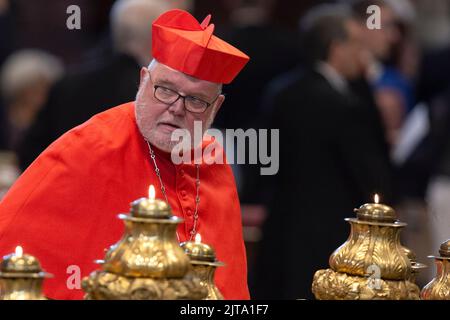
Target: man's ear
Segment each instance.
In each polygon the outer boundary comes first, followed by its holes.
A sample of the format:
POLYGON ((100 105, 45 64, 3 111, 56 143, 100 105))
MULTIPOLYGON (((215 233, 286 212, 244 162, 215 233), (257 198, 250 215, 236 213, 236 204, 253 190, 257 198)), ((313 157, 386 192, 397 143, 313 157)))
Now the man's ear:
POLYGON ((139 88, 140 88, 145 84, 149 77, 149 72, 147 68, 146 67, 142 67, 140 71, 140 81, 139 88))
POLYGON ((214 117, 216 116, 222 105, 225 100, 225 95, 221 94, 220 94, 215 103, 214 110, 215 108, 214 113, 214 117))

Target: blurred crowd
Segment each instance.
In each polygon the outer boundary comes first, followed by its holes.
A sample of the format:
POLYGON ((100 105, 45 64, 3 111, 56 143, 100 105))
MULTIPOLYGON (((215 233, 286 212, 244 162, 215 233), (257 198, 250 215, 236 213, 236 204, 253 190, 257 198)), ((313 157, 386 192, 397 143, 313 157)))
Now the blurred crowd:
MULTIPOLYGON (((450 234, 450 2, 446 0, 337 0, 333 1, 255 0, 37 0, 0 0, 0 199, 17 178, 47 146, 65 132, 89 119, 92 115, 125 102, 134 100, 139 80, 139 69, 151 61, 151 23, 161 13, 171 8, 181 8, 189 11, 200 21, 210 12, 218 34, 250 56, 251 60, 234 82, 224 88, 227 99, 214 124, 218 128, 280 128, 280 170, 276 176, 259 176, 259 165, 233 165, 241 201, 245 236, 247 244, 250 291, 254 298, 311 298, 310 287, 314 270, 327 267, 329 254, 347 239, 349 227, 342 219, 354 215, 353 208, 371 201, 375 193, 380 194, 382 201, 396 208, 399 219, 408 223, 402 241, 415 251, 422 263, 450 234), (81 30, 69 30, 66 25, 67 7, 74 4, 81 8, 81 30), (374 4, 380 9, 380 28, 369 28, 368 18, 375 12, 366 10, 374 4)), ((430 267, 417 281, 426 283, 435 271, 430 267)))

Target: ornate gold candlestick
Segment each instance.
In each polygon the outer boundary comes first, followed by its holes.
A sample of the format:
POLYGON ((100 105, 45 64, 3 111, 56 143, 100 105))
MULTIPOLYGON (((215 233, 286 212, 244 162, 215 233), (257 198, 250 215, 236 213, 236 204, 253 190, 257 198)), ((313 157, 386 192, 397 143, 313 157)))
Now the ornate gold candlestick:
POLYGON ((437 273, 435 278, 422 289, 421 294, 421 298, 425 300, 450 300, 450 239, 441 244, 439 252, 441 256, 428 256, 434 259, 437 267, 437 273))
POLYGON ((166 202, 156 199, 153 186, 150 186, 149 198, 141 198, 131 203, 130 215, 120 213, 119 218, 124 220, 126 231, 121 240, 110 248, 106 254, 104 261, 98 261, 102 266, 102 270, 93 272, 90 276, 84 279, 82 285, 86 292, 85 299, 96 299, 100 300, 113 299, 140 299, 144 300, 155 299, 201 299, 205 297, 207 292, 193 272, 188 258, 179 245, 176 236, 176 227, 184 220, 172 215, 170 207, 166 202))
POLYGON ((221 262, 216 260, 216 257, 214 249, 208 245, 201 242, 201 237, 198 233, 195 238, 195 242, 190 241, 181 243, 181 246, 190 259, 193 267, 194 271, 200 279, 202 285, 208 290, 208 294, 205 300, 223 300, 223 297, 219 290, 214 283, 214 277, 216 268, 225 265, 221 262))
POLYGON ((0 300, 44 300, 46 299, 42 293, 42 286, 44 278, 52 277, 52 275, 43 271, 38 260, 34 256, 27 254, 23 254, 23 250, 22 247, 18 246, 14 254, 6 255, 3 259, 0 266, 0 300))
POLYGON ((419 289, 412 281, 416 273, 423 265, 417 266, 413 268, 413 264, 407 255, 409 250, 400 245, 400 231, 407 224, 397 221, 395 212, 391 207, 378 203, 378 198, 376 194, 374 203, 366 204, 355 210, 358 218, 345 218, 351 225, 350 235, 346 242, 337 249, 330 257, 329 262, 331 269, 320 270, 315 273, 312 286, 312 291, 317 299, 349 300, 356 299, 419 299, 419 289))

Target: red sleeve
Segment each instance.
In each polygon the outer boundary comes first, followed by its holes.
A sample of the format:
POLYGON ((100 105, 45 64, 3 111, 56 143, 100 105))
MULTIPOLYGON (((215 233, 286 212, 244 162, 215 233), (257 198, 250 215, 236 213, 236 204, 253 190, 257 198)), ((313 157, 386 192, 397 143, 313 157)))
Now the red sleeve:
MULTIPOLYGON (((83 125, 84 130, 76 128, 64 135, 43 152, 38 158, 22 175, 5 196, 0 204, 0 255, 12 253, 17 245, 23 246, 25 252, 37 257, 46 271, 53 273, 55 277, 45 281, 45 294, 51 298, 64 299, 82 298, 83 292, 76 288, 69 289, 66 283, 69 276, 67 267, 74 265, 80 268, 82 278, 96 267, 92 260, 103 257, 103 249, 117 241, 117 237, 107 236, 121 234, 123 226, 114 216, 105 219, 105 215, 116 213, 119 208, 127 211, 127 203, 121 203, 111 194, 101 194, 104 190, 103 185, 114 182, 114 175, 108 174, 102 166, 105 140, 99 138, 100 133, 97 129, 93 130, 83 125)), ((113 171, 116 164, 112 163, 109 169, 113 171)))

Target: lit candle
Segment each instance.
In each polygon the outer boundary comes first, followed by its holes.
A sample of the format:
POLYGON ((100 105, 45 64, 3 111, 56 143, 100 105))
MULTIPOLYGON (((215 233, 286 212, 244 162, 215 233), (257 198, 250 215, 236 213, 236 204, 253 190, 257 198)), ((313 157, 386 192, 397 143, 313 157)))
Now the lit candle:
POLYGON ((374 195, 374 200, 375 204, 379 204, 379 195, 377 194, 374 195))
POLYGON ((23 254, 23 248, 21 246, 17 246, 15 250, 15 255, 19 258, 21 258, 23 254))
POLYGON ((153 185, 150 185, 149 188, 149 199, 153 201, 155 200, 155 189, 153 185))

